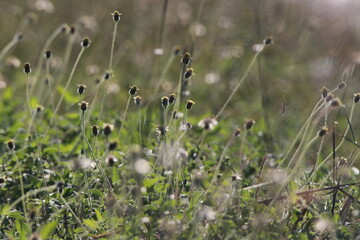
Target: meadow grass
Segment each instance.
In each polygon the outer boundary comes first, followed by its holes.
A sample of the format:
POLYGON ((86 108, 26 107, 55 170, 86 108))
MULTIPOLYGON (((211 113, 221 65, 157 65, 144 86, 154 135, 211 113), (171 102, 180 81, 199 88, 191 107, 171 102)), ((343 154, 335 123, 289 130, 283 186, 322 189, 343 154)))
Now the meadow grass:
MULTIPOLYGON (((1 147, 0 198, 0 239, 253 239, 349 239, 359 236, 359 176, 356 108, 360 98, 359 92, 352 98, 349 85, 341 81, 331 92, 324 87, 319 95, 311 98, 315 106, 303 109, 303 116, 294 116, 301 121, 294 129, 288 129, 284 118, 286 111, 284 106, 280 118, 274 118, 283 134, 272 136, 274 149, 270 150, 265 134, 270 133, 268 122, 271 114, 266 116, 256 106, 251 116, 236 116, 238 105, 250 109, 256 105, 255 101, 236 105, 246 97, 245 91, 253 91, 260 97, 258 89, 250 89, 255 64, 260 56, 276 50, 273 37, 253 40, 241 62, 235 60, 225 68, 239 69, 229 87, 222 88, 222 97, 213 99, 212 95, 221 90, 222 83, 202 94, 205 82, 197 85, 198 75, 215 67, 197 64, 206 57, 196 53, 200 45, 201 27, 197 25, 194 33, 183 46, 166 46, 166 17, 171 10, 169 1, 163 0, 156 43, 157 53, 150 53, 153 62, 143 64, 152 68, 143 73, 140 65, 133 79, 125 80, 131 70, 117 63, 122 61, 130 66, 130 56, 115 51, 118 37, 124 35, 130 20, 117 11, 109 12, 102 27, 112 30, 108 39, 104 33, 94 36, 94 43, 83 37, 86 24, 79 24, 72 28, 65 24, 60 25, 46 38, 36 62, 34 75, 31 79, 31 64, 26 62, 20 79, 1 90, 0 115, 3 126, 0 130, 0 138, 5 144, 1 147), (101 57, 92 50, 93 45, 109 46, 109 50, 102 54, 100 62, 104 61, 97 73, 98 83, 90 82, 82 70, 90 63, 101 57), (69 34, 63 43, 62 65, 57 67, 53 63, 58 47, 57 36, 65 31, 69 34), (27 111, 16 92, 25 87, 27 111), (43 75, 48 79, 48 86, 41 80, 43 75), (345 92, 341 101, 338 96, 339 92, 345 92), (169 52, 169 56, 163 56, 163 52, 169 52)), ((0 51, 0 65, 20 40, 16 37, 0 51)), ((200 0, 194 24, 200 23, 208 2, 200 0)), ((4 67, 0 71, 16 75, 18 70, 4 67)), ((21 33, 26 34, 27 22, 20 22, 21 33)), ((268 84, 265 91, 273 90, 268 84)))

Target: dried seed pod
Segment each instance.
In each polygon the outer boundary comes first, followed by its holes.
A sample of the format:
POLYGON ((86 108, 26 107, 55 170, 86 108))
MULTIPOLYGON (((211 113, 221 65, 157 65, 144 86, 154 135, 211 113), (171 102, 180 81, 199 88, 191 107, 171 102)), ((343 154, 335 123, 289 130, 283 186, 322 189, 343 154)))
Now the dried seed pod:
POLYGON ((270 37, 266 37, 263 42, 264 44, 265 45, 269 45, 274 43, 273 38, 272 36, 268 36, 270 37))
POLYGON ((103 128, 104 134, 105 136, 109 136, 111 133, 113 129, 113 126, 109 124, 104 124, 103 128))
POLYGON ((176 56, 180 54, 181 50, 181 46, 175 46, 173 50, 173 54, 176 56))
POLYGON ((328 132, 328 128, 326 127, 322 127, 318 132, 318 136, 321 137, 325 136, 327 133, 328 132))
POLYGON ((50 59, 52 57, 52 53, 51 50, 46 50, 44 54, 45 59, 50 59))
POLYGON ((170 93, 169 100, 169 104, 173 104, 176 100, 176 96, 173 92, 171 95, 170 93))
POLYGON ((87 85, 82 84, 78 84, 78 87, 77 92, 80 96, 81 95, 85 92, 86 86, 87 85))
POLYGON ((95 137, 99 135, 99 130, 97 125, 93 125, 92 128, 92 135, 95 137))
POLYGON ((187 69, 187 70, 184 74, 184 78, 187 79, 189 79, 193 74, 193 68, 191 68, 187 69))
POLYGON ((5 142, 7 146, 10 150, 14 150, 15 148, 15 144, 13 139, 10 139, 5 142))
POLYGON ((132 86, 130 86, 129 94, 132 96, 136 95, 137 93, 140 89, 139 89, 134 85, 132 86))
POLYGON ((36 112, 39 113, 43 111, 44 110, 44 106, 40 105, 39 104, 36 108, 36 112))
POLYGON ((346 83, 342 81, 342 82, 339 83, 337 87, 338 89, 342 89, 346 87, 346 83))
POLYGON ((328 94, 328 89, 325 87, 323 87, 322 90, 322 98, 325 99, 327 98, 328 94))
POLYGON ((186 109, 189 110, 192 108, 195 103, 194 101, 190 100, 188 100, 186 105, 186 109))
POLYGON ((23 72, 27 74, 31 73, 31 67, 30 63, 26 62, 24 65, 23 71, 25 71, 23 72))
POLYGON ((233 132, 233 136, 236 137, 237 137, 241 134, 241 130, 239 128, 237 129, 233 132))
POLYGON ((139 96, 137 96, 132 99, 134 99, 134 103, 138 106, 140 107, 142 104, 142 98, 139 96))
POLYGON ((330 102, 334 97, 335 96, 331 93, 329 93, 325 100, 326 102, 330 102))
POLYGON ((114 151, 115 150, 117 146, 117 142, 115 141, 113 141, 109 143, 108 148, 109 151, 114 151))
POLYGON ((88 48, 89 47, 91 42, 88 38, 84 38, 81 43, 81 46, 84 48, 88 48))
POLYGON ((115 11, 112 13, 113 21, 115 22, 119 22, 120 20, 120 18, 122 14, 117 11, 115 11))
POLYGON ((246 130, 250 130, 253 126, 255 123, 256 122, 252 119, 248 120, 247 120, 244 126, 244 127, 246 130))
POLYGON ((189 64, 191 60, 191 56, 190 53, 186 52, 183 57, 181 61, 184 65, 188 65, 189 64))
POLYGON ((83 101, 79 104, 80 106, 80 108, 82 112, 85 112, 87 110, 88 106, 88 102, 84 101, 83 101))
POLYGON ((169 102, 169 98, 166 96, 165 96, 161 98, 161 103, 162 107, 166 108, 167 106, 168 108, 169 102))
POLYGON ((355 95, 354 93, 354 100, 353 98, 354 103, 358 103, 360 100, 360 93, 356 93, 355 95))

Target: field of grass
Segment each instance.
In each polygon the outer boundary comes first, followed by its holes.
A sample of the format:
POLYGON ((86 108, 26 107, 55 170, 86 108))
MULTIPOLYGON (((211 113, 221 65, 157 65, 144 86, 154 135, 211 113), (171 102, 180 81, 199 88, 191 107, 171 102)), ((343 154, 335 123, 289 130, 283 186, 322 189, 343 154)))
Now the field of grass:
POLYGON ((0 4, 0 191, 0 239, 313 239, 360 239, 360 172, 359 117, 360 86, 357 67, 360 62, 360 28, 357 23, 360 4, 355 0, 330 1, 248 0, 213 1, 209 0, 132 0, 116 1, 30 0, 18 1, 2 0, 0 4))

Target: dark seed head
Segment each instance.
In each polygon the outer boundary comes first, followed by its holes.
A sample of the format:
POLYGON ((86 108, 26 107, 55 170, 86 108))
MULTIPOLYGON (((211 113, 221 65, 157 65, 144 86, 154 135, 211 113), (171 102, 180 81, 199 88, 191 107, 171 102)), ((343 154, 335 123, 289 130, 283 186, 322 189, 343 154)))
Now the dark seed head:
POLYGON ((328 89, 325 87, 323 87, 322 90, 322 98, 325 99, 326 99, 326 98, 328 95, 328 89))
POLYGON ((85 48, 89 47, 91 42, 90 41, 88 38, 84 38, 81 43, 81 45, 84 49, 85 48))
POLYGON ((70 32, 71 28, 68 24, 65 23, 60 26, 61 30, 61 32, 68 33, 70 32))
POLYGON ((115 157, 111 155, 107 157, 106 162, 108 167, 113 167, 114 165, 117 161, 115 157))
POLYGON ((175 46, 173 50, 173 54, 176 56, 180 54, 181 50, 181 46, 175 46))
POLYGON ((346 87, 346 83, 344 82, 340 82, 342 83, 339 83, 337 87, 338 89, 342 89, 346 87))
POLYGON ((133 96, 137 94, 137 91, 141 90, 139 89, 134 85, 130 87, 129 93, 132 97, 133 96))
POLYGON ((190 100, 188 100, 186 105, 186 109, 189 110, 192 108, 195 103, 194 101, 190 100))
POLYGON ((18 33, 14 36, 16 37, 14 37, 17 42, 22 40, 23 39, 23 35, 24 34, 18 33))
POLYGON ((28 13, 25 17, 25 21, 26 19, 27 23, 32 23, 36 21, 38 17, 37 14, 36 14, 32 12, 28 13))
POLYGON ((339 162, 340 167, 341 166, 346 165, 348 161, 347 158, 343 157, 342 156, 339 162))
POLYGON ((353 99, 354 103, 358 103, 360 100, 360 93, 356 93, 355 95, 354 93, 354 101, 353 99))
POLYGON ((51 50, 46 50, 44 54, 44 56, 46 59, 50 59, 52 57, 52 53, 51 50))
POLYGON ((111 72, 110 71, 106 71, 103 76, 103 79, 106 80, 110 79, 111 75, 111 72))
POLYGON ((187 69, 187 70, 184 74, 184 78, 187 79, 191 77, 193 73, 193 68, 191 68, 187 69))
POLYGON ((95 137, 99 135, 99 131, 98 126, 94 125, 92 127, 92 135, 95 137))
POLYGON ((31 67, 30 63, 26 62, 24 65, 24 69, 23 69, 26 74, 29 74, 31 71, 31 67))
POLYGON ((328 128, 326 127, 322 127, 318 132, 318 136, 321 137, 325 136, 327 133, 328 132, 328 128))
POLYGON ((179 115, 177 111, 175 110, 173 113, 172 118, 176 120, 177 119, 179 119, 179 115))
POLYGON ((329 104, 331 105, 329 106, 336 108, 342 106, 341 100, 339 98, 335 98, 331 100, 329 104))
POLYGON ((183 57, 181 61, 184 65, 188 65, 189 64, 191 60, 191 56, 190 53, 186 52, 183 57))
POLYGON ((115 150, 117 146, 117 142, 115 141, 111 142, 110 142, 108 146, 109 151, 114 151, 115 150))
POLYGON ((236 137, 237 137, 241 134, 241 130, 239 128, 237 129, 233 132, 233 136, 236 137))
POLYGON ((36 112, 39 113, 43 111, 44 110, 44 106, 40 105, 39 104, 36 108, 36 112))
POLYGON ((77 91, 79 95, 81 95, 85 92, 86 86, 87 85, 82 84, 78 84, 78 88, 77 91))
POLYGON ((272 37, 270 36, 268 37, 266 37, 263 42, 265 45, 269 45, 274 43, 272 42, 274 42, 272 37))
POLYGON ((64 183, 60 181, 58 182, 57 182, 56 186, 59 192, 59 193, 63 193, 62 192, 64 186, 64 183))
POLYGON ((170 93, 169 99, 169 103, 172 104, 174 103, 176 99, 176 96, 173 92, 171 95, 170 93))
POLYGON ((70 34, 72 35, 76 33, 76 27, 72 26, 70 26, 69 31, 70 34))
POLYGON ((114 23, 115 22, 119 22, 120 21, 120 17, 122 14, 117 11, 114 11, 112 14, 114 23))
POLYGON ((137 96, 132 99, 134 99, 134 103, 138 106, 141 106, 142 104, 142 98, 139 96, 137 96))
POLYGON ((80 108, 82 112, 85 112, 86 111, 88 106, 88 102, 82 101, 80 104, 80 108))
POLYGON ((325 100, 327 101, 325 102, 330 102, 334 97, 335 96, 331 93, 329 93, 325 100))
POLYGON ((166 96, 165 96, 161 98, 161 103, 162 107, 166 108, 167 106, 168 108, 169 102, 169 98, 166 96))
POLYGON ((246 130, 250 130, 253 126, 255 123, 255 121, 251 119, 249 120, 247 120, 244 126, 244 127, 246 130))
POLYGON ((15 144, 13 139, 9 139, 11 140, 7 140, 5 143, 7 144, 7 146, 10 150, 14 150, 15 148, 15 144))
POLYGON ((104 134, 105 136, 109 136, 110 135, 112 131, 112 127, 108 124, 105 124, 104 127, 104 134))

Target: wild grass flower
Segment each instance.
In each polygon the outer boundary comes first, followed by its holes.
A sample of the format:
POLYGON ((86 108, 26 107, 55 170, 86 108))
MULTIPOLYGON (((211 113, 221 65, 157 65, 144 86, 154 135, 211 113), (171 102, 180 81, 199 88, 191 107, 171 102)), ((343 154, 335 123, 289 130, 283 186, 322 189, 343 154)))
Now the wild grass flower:
POLYGON ((86 85, 82 84, 78 84, 77 93, 80 95, 84 94, 86 87, 86 85))
POLYGON ((113 156, 115 155, 110 155, 112 154, 108 155, 106 159, 106 163, 108 167, 113 167, 118 161, 118 159, 113 156))
POLYGON ((360 100, 360 93, 356 93, 355 95, 354 93, 354 100, 353 98, 354 103, 358 103, 360 100))
POLYGON ((318 136, 321 137, 325 136, 328 132, 328 128, 326 127, 322 127, 318 132, 318 136))
POLYGON ((142 98, 139 96, 137 96, 133 98, 135 104, 139 107, 142 105, 142 98))
POLYGON ((165 96, 161 98, 161 104, 163 108, 167 108, 169 105, 169 98, 166 96, 165 96))
POLYGON ((15 150, 15 143, 14 139, 10 139, 6 141, 5 144, 7 145, 8 149, 12 151, 13 150, 15 150))
POLYGON ((92 134, 95 138, 96 137, 99 135, 99 129, 97 125, 93 125, 91 128, 92 130, 92 134))
POLYGON ((187 100, 186 109, 188 110, 192 109, 192 108, 195 103, 195 102, 191 100, 187 100))
POLYGON ((204 128, 206 130, 212 130, 217 126, 218 122, 215 118, 204 118, 206 119, 202 119, 198 124, 198 125, 200 128, 204 128))
POLYGON ((103 126, 103 132, 106 137, 108 137, 112 132, 114 128, 114 125, 110 124, 108 124, 104 123, 103 126))
POLYGON ((113 17, 113 21, 116 23, 120 21, 120 18, 122 14, 117 11, 115 11, 111 14, 113 17))
POLYGON ((79 103, 80 109, 83 113, 86 111, 87 111, 89 103, 85 101, 81 101, 83 102, 79 103))
POLYGON ((252 119, 250 119, 246 121, 244 125, 244 127, 246 130, 250 130, 253 126, 255 123, 256 122, 252 119))

